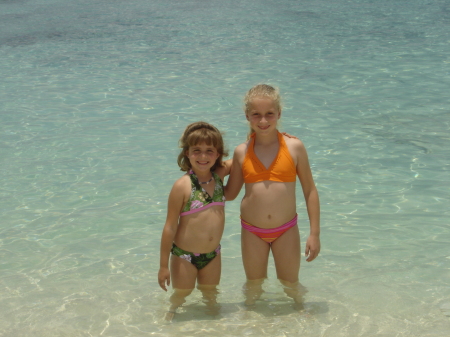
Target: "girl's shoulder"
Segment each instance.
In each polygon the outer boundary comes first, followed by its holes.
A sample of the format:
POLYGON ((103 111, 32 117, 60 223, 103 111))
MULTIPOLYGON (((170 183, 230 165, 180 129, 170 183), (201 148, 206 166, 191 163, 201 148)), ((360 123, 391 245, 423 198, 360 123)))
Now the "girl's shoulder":
POLYGON ((246 155, 248 147, 248 141, 237 146, 234 151, 233 159, 233 163, 240 164, 238 165, 242 164, 243 161, 246 155))
POLYGON ((245 154, 245 153, 247 150, 250 140, 248 140, 243 143, 239 144, 235 149, 234 153, 237 154, 245 154))
POLYGON ((169 197, 169 202, 168 200, 169 205, 175 206, 175 209, 181 209, 182 205, 184 205, 187 201, 191 192, 191 186, 189 174, 186 173, 181 177, 175 181, 170 192, 169 197))
POLYGON ((173 189, 185 189, 188 185, 190 189, 191 181, 189 173, 186 172, 186 173, 181 176, 180 178, 175 181, 173 185, 173 189))
POLYGON ((296 166, 299 161, 303 162, 303 161, 308 158, 307 151, 304 144, 300 139, 296 138, 291 138, 284 136, 285 143, 287 148, 294 160, 296 164, 296 166))
POLYGON ((303 142, 295 136, 283 134, 283 138, 287 146, 290 147, 296 148, 298 149, 304 146, 303 142))

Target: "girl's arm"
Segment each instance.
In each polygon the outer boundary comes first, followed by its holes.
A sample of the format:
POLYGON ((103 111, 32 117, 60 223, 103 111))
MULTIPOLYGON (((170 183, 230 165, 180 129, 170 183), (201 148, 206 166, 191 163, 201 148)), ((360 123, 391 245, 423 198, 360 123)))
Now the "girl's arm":
POLYGON ((308 262, 313 261, 318 255, 320 251, 320 206, 318 193, 313 178, 310 167, 306 149, 303 143, 299 139, 296 143, 297 163, 297 174, 300 180, 305 200, 310 223, 310 233, 306 245, 305 253, 308 262))
POLYGON ((222 162, 223 166, 217 168, 215 171, 223 181, 225 177, 226 176, 230 174, 230 172, 232 164, 233 159, 229 159, 227 160, 222 162))
POLYGON ((245 156, 246 143, 240 145, 235 149, 229 178, 227 184, 224 188, 226 200, 231 201, 235 199, 239 193, 241 189, 244 182, 242 172, 242 163, 245 156))
POLYGON ((170 284, 169 258, 175 236, 177 231, 180 212, 186 201, 185 200, 186 181, 185 177, 183 177, 176 182, 175 182, 169 195, 166 221, 163 230, 161 238, 160 255, 160 268, 158 274, 158 283, 163 290, 167 291, 166 285, 169 286, 170 284))

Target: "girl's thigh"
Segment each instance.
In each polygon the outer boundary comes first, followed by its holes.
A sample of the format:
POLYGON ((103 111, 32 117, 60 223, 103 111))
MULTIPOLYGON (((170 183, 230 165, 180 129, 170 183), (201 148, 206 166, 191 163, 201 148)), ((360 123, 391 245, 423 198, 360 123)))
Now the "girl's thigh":
POLYGON ((203 268, 198 271, 198 275, 197 278, 198 284, 205 285, 218 285, 220 281, 221 273, 221 254, 219 254, 212 260, 203 268))
POLYGON ((272 251, 273 255, 278 279, 290 282, 297 282, 300 266, 300 237, 297 225, 288 230, 272 243, 272 251))
POLYGON ((270 245, 254 234, 242 228, 241 231, 241 243, 242 255, 243 263, 247 279, 250 280, 254 280, 267 278, 267 272, 268 260, 270 249, 270 245))
POLYGON ((186 260, 174 255, 171 256, 170 265, 171 279, 172 287, 178 289, 194 289, 197 276, 198 272, 196 267, 186 260))

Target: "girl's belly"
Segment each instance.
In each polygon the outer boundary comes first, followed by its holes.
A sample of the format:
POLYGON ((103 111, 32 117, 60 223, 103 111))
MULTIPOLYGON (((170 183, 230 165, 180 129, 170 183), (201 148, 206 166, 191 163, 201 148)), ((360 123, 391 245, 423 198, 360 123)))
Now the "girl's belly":
POLYGON ((255 226, 262 228, 275 228, 291 220, 295 216, 296 212, 295 183, 284 183, 266 181, 246 185, 246 193, 241 204, 241 218, 255 226))
POLYGON ((214 206, 206 210, 189 215, 180 218, 179 226, 174 241, 176 245, 184 250, 194 253, 208 253, 216 249, 220 243, 224 228, 224 206, 214 206))

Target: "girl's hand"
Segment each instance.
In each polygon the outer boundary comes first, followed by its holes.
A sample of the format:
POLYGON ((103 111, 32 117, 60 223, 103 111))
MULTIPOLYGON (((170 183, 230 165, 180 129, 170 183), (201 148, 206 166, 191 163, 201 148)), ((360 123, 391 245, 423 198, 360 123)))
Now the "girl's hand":
POLYGON ((168 287, 170 284, 170 272, 168 268, 160 268, 158 275, 158 282, 161 288, 165 291, 167 291, 166 285, 166 283, 168 287))
POLYGON ((306 261, 309 262, 313 261, 318 255, 320 251, 320 241, 319 237, 314 235, 310 235, 306 243, 305 256, 307 257, 306 261))
POLYGON ((285 132, 281 132, 283 135, 289 138, 299 139, 297 137, 289 134, 285 132))

